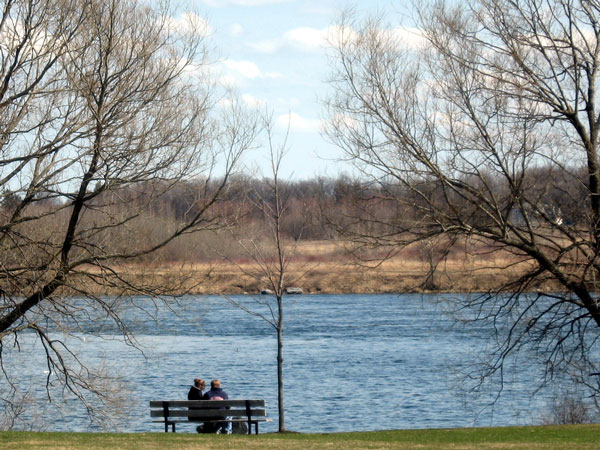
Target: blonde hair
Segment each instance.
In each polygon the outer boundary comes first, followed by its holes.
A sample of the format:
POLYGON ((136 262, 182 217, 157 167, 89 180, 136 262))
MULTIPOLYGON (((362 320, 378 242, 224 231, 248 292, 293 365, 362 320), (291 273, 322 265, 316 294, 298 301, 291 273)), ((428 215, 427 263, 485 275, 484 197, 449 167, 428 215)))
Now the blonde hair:
POLYGON ((204 380, 199 378, 195 378, 194 381, 194 385, 199 388, 204 389, 206 385, 204 380))

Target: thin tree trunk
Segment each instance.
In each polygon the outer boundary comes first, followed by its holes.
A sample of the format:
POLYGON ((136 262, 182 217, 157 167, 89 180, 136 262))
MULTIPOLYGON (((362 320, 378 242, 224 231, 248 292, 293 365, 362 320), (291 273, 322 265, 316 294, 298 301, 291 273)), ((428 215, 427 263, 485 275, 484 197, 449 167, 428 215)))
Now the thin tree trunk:
POLYGON ((285 432, 285 420, 284 399, 283 376, 283 312, 282 297, 278 295, 278 307, 279 313, 278 317, 277 338, 277 361, 278 383, 278 403, 279 425, 279 432, 285 432))

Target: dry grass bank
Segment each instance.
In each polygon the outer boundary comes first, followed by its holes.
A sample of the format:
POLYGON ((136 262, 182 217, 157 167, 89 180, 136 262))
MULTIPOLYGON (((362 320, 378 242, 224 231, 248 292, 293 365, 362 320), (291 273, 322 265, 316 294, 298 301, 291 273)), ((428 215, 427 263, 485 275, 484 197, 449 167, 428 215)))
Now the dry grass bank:
MULTIPOLYGON (((301 242, 294 253, 286 275, 287 285, 301 287, 305 293, 398 293, 421 292, 482 292, 493 289, 506 283, 525 270, 525 264, 517 262, 510 254, 484 252, 478 253, 455 252, 443 263, 438 266, 433 278, 428 278, 430 267, 425 258, 416 251, 409 249, 390 259, 368 265, 355 263, 339 246, 332 242, 301 242)), ((257 293, 268 287, 265 279, 261 281, 252 276, 260 274, 249 260, 237 259, 229 262, 218 261, 188 264, 168 264, 151 266, 129 266, 118 269, 123 276, 135 278, 137 284, 141 280, 151 286, 166 286, 176 293, 222 294, 257 293)), ((558 286, 546 285, 543 289, 552 290, 558 286)))

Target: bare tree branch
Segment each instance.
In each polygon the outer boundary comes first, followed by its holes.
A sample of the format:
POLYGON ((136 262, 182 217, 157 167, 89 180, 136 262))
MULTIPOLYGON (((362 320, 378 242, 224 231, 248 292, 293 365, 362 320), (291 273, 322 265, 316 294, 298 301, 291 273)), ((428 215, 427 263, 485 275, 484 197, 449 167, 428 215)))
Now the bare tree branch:
POLYGON ((392 252, 420 243, 477 243, 483 255, 490 247, 510 257, 510 281, 491 292, 467 298, 466 304, 474 319, 498 327, 498 345, 483 376, 501 376, 507 357, 529 348, 546 364, 545 382, 565 373, 581 382, 597 371, 596 346, 600 321, 598 291, 600 236, 600 169, 598 155, 600 124, 597 89, 600 48, 600 6, 597 2, 556 0, 474 0, 458 5, 446 1, 417 6, 419 46, 396 39, 391 26, 379 18, 361 19, 351 11, 341 16, 340 34, 333 43, 331 87, 335 90, 326 103, 330 116, 327 136, 342 149, 370 184, 364 196, 355 200, 356 209, 345 217, 339 229, 361 246, 378 246, 392 252), (372 206, 374 202, 388 207, 386 215, 372 206), (551 295, 530 294, 537 292, 556 292, 551 295))

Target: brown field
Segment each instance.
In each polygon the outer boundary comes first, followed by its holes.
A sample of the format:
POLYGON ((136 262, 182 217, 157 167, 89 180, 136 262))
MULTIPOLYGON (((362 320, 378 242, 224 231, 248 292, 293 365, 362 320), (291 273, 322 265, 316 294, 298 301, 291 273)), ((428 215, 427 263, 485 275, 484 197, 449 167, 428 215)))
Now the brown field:
MULTIPOLYGON (((480 252, 480 256, 459 251, 452 253, 446 261, 438 266, 432 282, 426 283, 429 266, 423 257, 410 249, 385 261, 375 261, 370 265, 356 263, 333 241, 301 242, 290 257, 290 264, 286 274, 286 286, 301 287, 305 293, 399 293, 422 292, 484 292, 505 284, 524 270, 526 263, 519 263, 510 255, 499 252, 480 252)), ((152 266, 126 266, 118 270, 139 283, 141 279, 150 286, 167 286, 172 293, 223 294, 258 293, 269 286, 255 266, 247 260, 238 259, 226 262, 222 260, 202 263, 163 264, 152 266)), ((547 284, 538 288, 547 291, 558 287, 547 284)))

